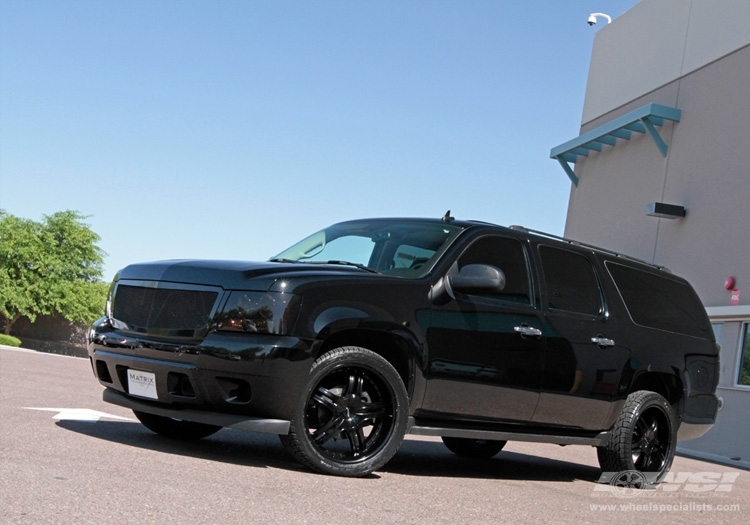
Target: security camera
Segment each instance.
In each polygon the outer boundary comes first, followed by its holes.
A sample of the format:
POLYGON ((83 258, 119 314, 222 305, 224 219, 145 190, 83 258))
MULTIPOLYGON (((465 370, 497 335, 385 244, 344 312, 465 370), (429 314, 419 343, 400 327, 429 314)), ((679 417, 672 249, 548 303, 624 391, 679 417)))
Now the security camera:
POLYGON ((597 22, 597 17, 601 17, 606 19, 608 24, 611 23, 612 19, 609 15, 602 13, 591 13, 588 18, 587 23, 591 26, 595 25, 597 22))

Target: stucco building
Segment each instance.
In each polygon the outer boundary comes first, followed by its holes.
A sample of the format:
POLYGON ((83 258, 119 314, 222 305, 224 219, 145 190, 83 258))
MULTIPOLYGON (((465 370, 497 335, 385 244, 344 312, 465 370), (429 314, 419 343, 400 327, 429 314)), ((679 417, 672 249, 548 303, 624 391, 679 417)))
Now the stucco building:
POLYGON ((750 468, 750 266, 750 0, 645 0, 596 32, 579 136, 552 149, 551 153, 572 183, 564 236, 594 244, 665 266, 693 283, 712 320, 721 348, 721 376, 717 394, 723 401, 715 427, 703 437, 679 444, 681 453, 750 468))

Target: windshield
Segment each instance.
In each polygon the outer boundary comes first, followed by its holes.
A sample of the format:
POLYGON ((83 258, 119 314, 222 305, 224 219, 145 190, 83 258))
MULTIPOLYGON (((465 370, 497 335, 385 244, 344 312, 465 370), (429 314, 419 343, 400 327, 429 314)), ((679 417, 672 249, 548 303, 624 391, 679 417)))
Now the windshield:
POLYGON ((270 261, 309 263, 347 264, 390 275, 406 277, 417 277, 426 273, 441 254, 461 231, 460 227, 433 221, 427 221, 388 219, 375 219, 340 223, 320 231, 306 238, 274 257, 270 261))

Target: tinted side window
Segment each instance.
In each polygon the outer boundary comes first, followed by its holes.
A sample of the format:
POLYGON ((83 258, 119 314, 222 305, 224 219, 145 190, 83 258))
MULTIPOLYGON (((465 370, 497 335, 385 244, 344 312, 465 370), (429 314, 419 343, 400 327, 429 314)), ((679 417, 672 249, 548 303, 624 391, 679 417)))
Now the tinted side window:
POLYGON ((713 332, 701 303, 692 288, 684 282, 667 277, 610 262, 605 264, 621 295, 632 320, 638 325, 710 339, 713 337, 713 332))
POLYGON ((549 309, 561 310, 595 316, 602 311, 601 294, 597 278, 590 261, 585 257, 577 253, 548 246, 540 246, 539 251, 541 257, 549 309))
POLYGON ((521 243, 515 239, 496 236, 487 236, 479 239, 470 245, 458 259, 459 269, 469 264, 488 264, 500 269, 505 273, 506 283, 504 290, 498 294, 491 294, 496 298, 526 304, 531 304, 528 268, 524 249, 521 243))

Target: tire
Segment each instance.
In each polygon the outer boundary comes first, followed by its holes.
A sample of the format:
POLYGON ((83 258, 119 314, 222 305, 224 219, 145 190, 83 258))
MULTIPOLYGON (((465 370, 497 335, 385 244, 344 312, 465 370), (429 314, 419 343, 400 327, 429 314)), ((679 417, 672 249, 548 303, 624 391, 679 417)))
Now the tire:
POLYGON ((451 437, 441 437, 442 441, 449 450, 455 454, 464 457, 486 459, 493 457, 501 451, 507 442, 503 440, 495 440, 475 439, 451 437))
POLYGON ((408 397, 400 376, 390 363, 374 352, 358 347, 341 347, 326 353, 315 361, 301 399, 292 416, 289 435, 279 436, 287 451, 304 466, 322 473, 350 477, 365 476, 385 465, 397 451, 403 439, 407 426, 408 397))
POLYGON ((666 399, 657 393, 649 391, 637 391, 628 396, 622 411, 611 432, 607 445, 597 447, 598 460, 604 472, 638 471, 645 474, 649 483, 657 483, 662 480, 669 470, 673 462, 676 446, 676 417, 673 409, 666 399))
POLYGON ((200 423, 180 420, 133 410, 134 414, 143 425, 152 431, 160 435, 174 439, 189 440, 197 440, 211 435, 219 431, 223 427, 200 423))

